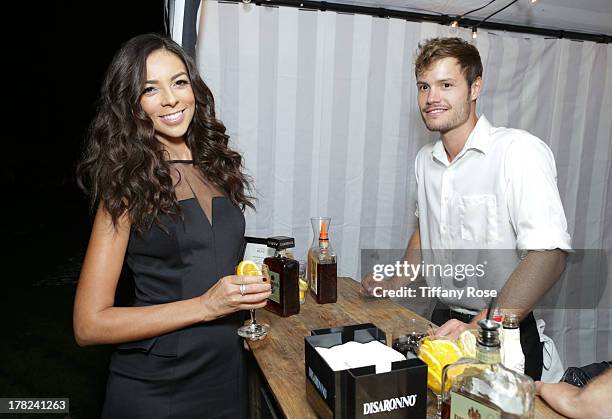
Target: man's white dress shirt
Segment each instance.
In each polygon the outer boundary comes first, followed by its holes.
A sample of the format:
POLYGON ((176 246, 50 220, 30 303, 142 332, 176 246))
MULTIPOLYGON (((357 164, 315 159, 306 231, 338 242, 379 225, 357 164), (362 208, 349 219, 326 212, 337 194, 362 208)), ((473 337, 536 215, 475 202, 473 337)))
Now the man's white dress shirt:
MULTIPOLYGON (((554 157, 548 146, 538 138, 523 130, 492 126, 483 114, 479 119, 461 152, 450 163, 441 140, 424 146, 416 156, 415 171, 418 187, 417 215, 419 219, 421 249, 507 249, 488 253, 486 257, 496 259, 486 270, 486 277, 472 281, 477 287, 500 290, 527 250, 571 249, 570 237, 556 182, 556 171, 554 157)), ((450 298, 441 298, 452 308, 472 313, 483 308, 489 299, 473 299, 469 301, 450 298)), ((467 284, 461 281, 449 282, 449 278, 428 278, 428 284, 463 288, 467 284)), ((443 261, 456 263, 464 258, 446 252, 443 261)))

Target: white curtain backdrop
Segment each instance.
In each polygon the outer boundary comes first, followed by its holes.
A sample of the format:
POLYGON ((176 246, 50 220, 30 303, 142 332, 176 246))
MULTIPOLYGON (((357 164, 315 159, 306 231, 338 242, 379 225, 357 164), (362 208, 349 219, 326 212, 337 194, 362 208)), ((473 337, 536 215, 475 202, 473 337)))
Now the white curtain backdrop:
MULTIPOLYGON (((246 212, 248 236, 290 235, 296 238, 296 256, 303 257, 312 239, 309 217, 323 215, 332 217, 330 239, 339 256, 339 274, 359 279, 360 248, 404 248, 415 226, 415 202, 414 157, 421 146, 437 138, 425 129, 417 108, 413 61, 418 42, 434 36, 460 36, 471 40, 471 31, 432 24, 347 14, 209 1, 202 1, 196 55, 200 72, 215 96, 218 116, 228 128, 233 147, 242 152, 248 172, 253 176, 258 199, 257 212, 246 212)), ((494 125, 526 129, 546 141, 556 157, 559 187, 575 248, 612 249, 612 189, 609 181, 612 156, 611 136, 612 106, 612 46, 604 44, 481 31, 476 42, 484 64, 484 92, 478 104, 478 114, 484 113, 494 125)), ((566 367, 612 359, 610 293, 609 285, 603 298, 609 302, 604 310, 557 310, 539 313, 547 322, 546 333, 554 338, 566 367)))

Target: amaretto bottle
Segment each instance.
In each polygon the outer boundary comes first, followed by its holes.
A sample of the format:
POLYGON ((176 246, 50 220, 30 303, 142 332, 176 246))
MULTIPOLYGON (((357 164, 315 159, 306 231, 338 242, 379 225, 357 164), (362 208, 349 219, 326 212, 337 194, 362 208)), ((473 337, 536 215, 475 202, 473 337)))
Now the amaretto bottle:
POLYGON ((312 251, 313 271, 311 281, 311 292, 318 304, 335 303, 337 300, 337 270, 336 255, 329 242, 328 232, 325 224, 321 224, 321 228, 319 236, 319 246, 312 251))
POLYGON ((492 320, 481 320, 476 352, 476 359, 463 359, 444 368, 442 379, 442 406, 441 410, 442 418, 471 418, 475 417, 497 419, 533 418, 535 406, 535 384, 531 378, 506 367, 501 362, 499 332, 499 324, 492 320))

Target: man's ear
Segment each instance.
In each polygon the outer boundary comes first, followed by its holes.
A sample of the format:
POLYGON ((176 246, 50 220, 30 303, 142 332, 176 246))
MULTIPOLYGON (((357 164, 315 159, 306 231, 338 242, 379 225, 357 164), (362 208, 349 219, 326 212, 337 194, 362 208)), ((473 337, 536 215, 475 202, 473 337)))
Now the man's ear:
POLYGON ((473 101, 477 99, 480 95, 482 87, 482 79, 481 77, 477 77, 474 81, 471 86, 470 93, 470 99, 473 101))

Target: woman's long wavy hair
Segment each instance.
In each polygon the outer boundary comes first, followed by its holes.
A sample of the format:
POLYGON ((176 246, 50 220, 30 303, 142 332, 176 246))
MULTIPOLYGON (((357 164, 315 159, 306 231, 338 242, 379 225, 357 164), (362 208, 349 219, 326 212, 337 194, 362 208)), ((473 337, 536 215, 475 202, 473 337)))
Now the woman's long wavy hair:
POLYGON ((152 52, 162 49, 176 54, 185 64, 196 101, 195 114, 185 136, 186 144, 191 151, 194 161, 208 181, 220 188, 232 201, 244 210, 246 206, 254 208, 253 198, 250 194, 250 178, 244 174, 241 155, 228 147, 229 136, 225 134, 226 128, 215 116, 214 97, 199 75, 193 60, 173 41, 157 34, 146 34, 132 38, 123 45, 112 60, 103 82, 96 115, 89 129, 88 138, 81 160, 77 167, 77 183, 90 196, 93 209, 101 202, 116 226, 120 217, 127 213, 133 229, 143 231, 155 223, 161 226, 160 215, 165 214, 180 216, 181 210, 176 198, 170 174, 170 164, 166 161, 167 155, 161 142, 156 139, 152 120, 142 109, 140 102, 146 79, 146 59, 152 52))

